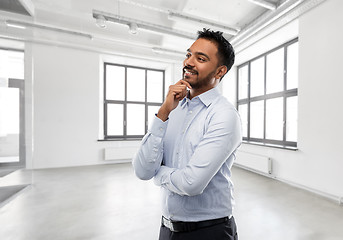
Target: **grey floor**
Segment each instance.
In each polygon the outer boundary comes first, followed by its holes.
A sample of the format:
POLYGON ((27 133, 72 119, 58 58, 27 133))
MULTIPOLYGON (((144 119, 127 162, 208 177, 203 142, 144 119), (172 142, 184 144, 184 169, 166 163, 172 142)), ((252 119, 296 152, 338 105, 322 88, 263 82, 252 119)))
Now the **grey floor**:
MULTIPOLYGON (((37 170, 33 172, 22 170, 16 171, 0 181, 0 185, 24 183, 32 181, 32 185, 11 201, 0 208, 0 239, 11 240, 89 240, 152 240, 157 239, 160 219, 160 201, 159 190, 151 181, 145 182, 135 178, 130 164, 119 164, 115 165, 107 165, 59 169, 37 170)), ((235 185, 236 207, 234 213, 238 227, 240 240, 339 240, 343 239, 343 207, 331 201, 271 179, 237 168, 233 168, 233 173, 235 185)))

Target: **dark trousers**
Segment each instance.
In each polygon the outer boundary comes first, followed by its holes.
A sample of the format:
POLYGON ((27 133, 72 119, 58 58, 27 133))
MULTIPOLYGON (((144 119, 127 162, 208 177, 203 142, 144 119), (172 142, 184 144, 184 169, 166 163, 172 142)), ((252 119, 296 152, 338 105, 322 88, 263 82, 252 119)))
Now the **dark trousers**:
POLYGON ((238 240, 237 230, 235 221, 233 217, 227 220, 229 221, 208 227, 203 228, 188 232, 173 232, 168 228, 162 225, 160 231, 159 240, 238 240))

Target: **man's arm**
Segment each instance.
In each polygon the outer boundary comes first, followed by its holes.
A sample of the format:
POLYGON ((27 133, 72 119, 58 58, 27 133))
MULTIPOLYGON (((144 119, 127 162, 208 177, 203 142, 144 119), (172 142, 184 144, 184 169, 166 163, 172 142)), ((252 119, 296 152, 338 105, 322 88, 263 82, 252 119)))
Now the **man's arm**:
POLYGON ((175 169, 164 166, 161 166, 154 179, 155 184, 166 188, 171 191, 180 195, 194 196, 202 193, 216 173, 217 173, 229 156, 238 148, 241 143, 241 123, 238 115, 236 111, 232 109, 229 111, 223 111, 217 112, 215 117, 214 115, 208 129, 203 138, 195 150, 194 153, 186 167, 179 169, 175 169))
POLYGON ((172 111, 176 108, 180 100, 181 101, 187 94, 187 87, 191 88, 190 84, 184 80, 180 80, 174 85, 169 86, 169 90, 165 100, 158 112, 157 117, 161 119, 162 121, 166 121, 167 120, 170 113, 172 111))
POLYGON ((133 159, 133 166, 137 177, 143 180, 148 180, 152 178, 157 172, 160 168, 163 156, 163 138, 165 134, 168 122, 169 113, 174 110, 177 106, 180 100, 181 100, 186 96, 187 92, 187 87, 191 88, 189 84, 183 80, 179 80, 175 85, 171 85, 165 100, 158 112, 157 116, 154 120, 152 126, 142 140, 141 145, 137 153, 133 159))
POLYGON ((136 154, 133 159, 133 166, 137 177, 143 180, 148 180, 152 178, 160 168, 163 156, 163 139, 167 125, 167 122, 162 121, 156 117, 153 122, 152 126, 142 140, 140 148, 136 154))

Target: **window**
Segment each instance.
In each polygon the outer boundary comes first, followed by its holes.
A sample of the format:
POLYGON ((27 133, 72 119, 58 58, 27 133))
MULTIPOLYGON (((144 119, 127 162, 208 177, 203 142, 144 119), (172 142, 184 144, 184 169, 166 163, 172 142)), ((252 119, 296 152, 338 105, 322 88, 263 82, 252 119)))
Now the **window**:
POLYGON ((298 68, 298 40, 296 39, 289 42, 238 66, 237 71, 238 80, 237 89, 237 106, 242 120, 243 134, 243 140, 249 142, 286 147, 297 147, 297 122, 298 68))
POLYGON ((165 74, 163 70, 141 68, 132 66, 127 66, 108 63, 104 63, 104 139, 131 139, 143 137, 147 131, 148 127, 152 120, 154 115, 158 110, 164 100, 165 78, 165 74))
POLYGON ((25 144, 25 134, 23 126, 25 125, 24 116, 24 107, 25 103, 24 88, 24 52, 19 50, 15 50, 1 49, 0 47, 0 171, 4 168, 14 167, 15 168, 25 166, 25 156, 23 147, 25 144))

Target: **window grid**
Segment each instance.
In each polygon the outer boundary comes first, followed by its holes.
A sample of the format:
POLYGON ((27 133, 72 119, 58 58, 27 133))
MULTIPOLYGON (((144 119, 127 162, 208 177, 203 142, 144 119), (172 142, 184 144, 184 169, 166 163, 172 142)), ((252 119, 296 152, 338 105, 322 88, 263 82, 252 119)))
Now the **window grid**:
POLYGON ((145 68, 133 66, 116 64, 112 63, 105 62, 104 65, 104 126, 104 139, 108 140, 111 139, 137 139, 142 138, 148 129, 148 112, 149 106, 161 106, 164 100, 165 84, 165 70, 145 68), (107 66, 113 66, 122 67, 125 69, 124 100, 115 100, 107 99, 106 93, 107 83, 106 79, 107 75, 107 66), (128 90, 128 69, 140 69, 145 71, 145 84, 144 93, 145 97, 144 101, 139 101, 127 100, 128 90), (134 135, 128 135, 127 123, 128 123, 128 104, 133 104, 144 105, 144 113, 145 111, 144 118, 144 128, 145 130, 144 134, 134 135), (123 124, 122 126, 123 130, 123 134, 117 135, 111 135, 108 131, 108 111, 107 109, 109 104, 119 104, 123 106, 123 124), (148 71, 161 72, 163 80, 161 92, 162 100, 161 102, 148 102, 147 90, 148 78, 147 80, 148 75, 148 71))
POLYGON ((298 42, 298 39, 294 39, 280 46, 250 60, 242 64, 237 67, 237 107, 239 111, 241 105, 247 104, 247 136, 243 136, 243 140, 246 142, 253 143, 263 144, 280 147, 297 147, 297 142, 293 141, 287 141, 287 131, 286 127, 287 115, 287 99, 298 95, 298 88, 291 89, 287 89, 287 59, 288 55, 287 52, 288 46, 298 42), (283 102, 283 127, 282 131, 283 135, 282 140, 268 139, 266 137, 267 121, 266 123, 267 113, 266 108, 267 100, 273 99, 282 98, 283 102), (272 53, 283 48, 283 65, 283 91, 270 93, 267 94, 267 56, 272 53), (262 57, 264 58, 264 94, 262 95, 251 97, 251 63, 255 60, 262 57), (264 108, 263 109, 263 138, 257 138, 251 137, 251 104, 258 101, 263 101, 264 108), (240 99, 239 95, 241 86, 240 83, 240 77, 239 70, 247 66, 248 66, 247 72, 248 79, 247 90, 247 98, 240 99))

